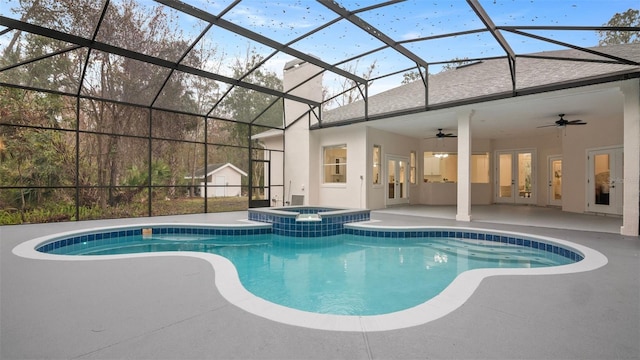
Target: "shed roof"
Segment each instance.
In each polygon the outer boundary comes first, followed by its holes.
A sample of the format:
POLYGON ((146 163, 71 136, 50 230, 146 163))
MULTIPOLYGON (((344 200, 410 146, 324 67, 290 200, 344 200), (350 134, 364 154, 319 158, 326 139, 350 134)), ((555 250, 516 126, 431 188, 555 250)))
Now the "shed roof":
MULTIPOLYGON (((205 167, 207 168, 202 168, 197 170, 194 175, 194 178, 203 178, 207 176, 210 176, 220 171, 225 168, 229 167, 243 176, 247 176, 248 174, 242 170, 230 163, 219 163, 217 164, 210 164, 205 167)), ((191 179, 191 175, 184 178, 191 179)))

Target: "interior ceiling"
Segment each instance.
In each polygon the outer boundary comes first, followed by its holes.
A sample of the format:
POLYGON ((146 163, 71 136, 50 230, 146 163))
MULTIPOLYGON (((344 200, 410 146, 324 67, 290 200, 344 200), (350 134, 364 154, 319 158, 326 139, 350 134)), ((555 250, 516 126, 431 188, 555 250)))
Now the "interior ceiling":
MULTIPOLYGON (((76 66, 95 70, 94 54, 104 53, 145 63, 148 69, 166 70, 167 79, 143 97, 120 94, 106 100, 162 109, 163 89, 174 74, 206 79, 209 84, 218 86, 217 98, 209 99, 207 108, 199 109, 169 108, 181 112, 209 116, 237 86, 267 94, 275 99, 270 106, 281 106, 277 99, 285 98, 318 107, 319 103, 250 80, 253 72, 267 70, 281 75, 284 64, 295 59, 312 63, 324 69, 325 100, 344 91, 344 84, 367 86, 369 96, 402 84, 404 74, 410 71, 434 73, 461 59, 474 60, 502 58, 510 64, 513 83, 518 56, 537 52, 570 49, 582 50, 599 44, 598 31, 620 31, 638 36, 640 27, 625 26, 611 27, 604 26, 614 14, 638 7, 637 0, 599 0, 577 1, 537 0, 519 1, 509 0, 426 1, 422 0, 281 0, 182 0, 57 0, 28 1, 6 0, 0 3, 0 52, 4 53, 23 32, 63 42, 68 46, 36 57, 18 59, 13 63, 0 62, 0 84, 40 89, 78 96, 86 96, 85 88, 99 86, 90 74, 71 81, 80 88, 72 88, 54 83, 10 83, 3 74, 70 52, 90 55, 86 62, 78 60, 76 66), (161 14, 170 20, 169 35, 181 40, 182 48, 144 50, 117 38, 126 38, 111 19, 128 6, 147 14, 161 14), (230 65, 247 54, 248 46, 264 60, 245 74, 234 75, 230 65), (195 66, 190 62, 195 51, 205 49, 221 55, 218 66, 195 66), (40 16, 44 11, 51 11, 53 16, 40 16), (78 17, 78 9, 87 10, 78 17), (42 6, 34 12, 33 6, 42 6)), ((567 118, 594 121, 605 109, 616 110, 598 94, 547 100, 543 106, 535 107, 535 96, 526 107, 517 100, 492 104, 490 111, 479 107, 474 117, 475 135, 489 138, 527 131, 548 132, 555 128, 535 129, 558 119, 556 114, 565 113, 567 118), (534 114, 529 109, 545 109, 534 114)), ((373 121, 374 126, 406 134, 429 133, 438 128, 455 128, 455 114, 444 110, 385 120, 373 121)), ((259 124, 260 108, 255 118, 236 120, 259 124)), ((603 57, 605 61, 630 64, 624 60, 603 57)))

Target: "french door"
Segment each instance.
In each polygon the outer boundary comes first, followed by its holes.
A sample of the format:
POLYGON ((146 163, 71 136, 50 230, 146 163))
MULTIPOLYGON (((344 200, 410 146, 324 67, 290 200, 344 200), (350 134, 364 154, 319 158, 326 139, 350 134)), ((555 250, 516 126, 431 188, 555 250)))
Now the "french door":
POLYGON ((409 202, 408 192, 409 188, 409 175, 408 158, 392 156, 387 156, 387 188, 386 205, 392 205, 401 204, 409 202))
POLYGON ((623 202, 623 149, 619 148, 613 148, 593 149, 587 151, 588 170, 587 183, 587 211, 610 214, 614 214, 621 215, 623 202))
POLYGON ((550 156, 548 159, 548 205, 555 206, 562 206, 562 156, 550 156))
POLYGON ((498 203, 533 204, 536 202, 536 183, 535 150, 514 150, 510 151, 496 151, 495 202, 498 203))

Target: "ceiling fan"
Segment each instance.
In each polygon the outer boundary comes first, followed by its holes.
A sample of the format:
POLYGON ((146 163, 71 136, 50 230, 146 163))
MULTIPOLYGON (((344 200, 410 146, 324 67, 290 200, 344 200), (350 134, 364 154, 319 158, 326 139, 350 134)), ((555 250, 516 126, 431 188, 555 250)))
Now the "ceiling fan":
POLYGON ((553 124, 548 125, 538 126, 538 128, 551 127, 553 126, 558 127, 564 127, 568 125, 586 125, 587 123, 581 120, 568 120, 564 119, 565 114, 559 114, 560 119, 558 120, 553 124))
POLYGON ((451 133, 443 133, 443 129, 439 128, 441 129, 438 129, 438 133, 436 135, 432 137, 426 138, 424 139, 430 139, 435 138, 439 139, 446 138, 454 138, 458 136, 451 133))

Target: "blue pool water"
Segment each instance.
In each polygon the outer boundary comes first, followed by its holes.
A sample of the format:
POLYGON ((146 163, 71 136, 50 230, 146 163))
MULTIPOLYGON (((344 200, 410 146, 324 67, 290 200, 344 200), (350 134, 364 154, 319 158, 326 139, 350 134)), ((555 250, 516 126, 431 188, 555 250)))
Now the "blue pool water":
POLYGON ((421 304, 437 295, 451 283, 457 275, 467 270, 483 268, 521 268, 554 266, 573 263, 581 259, 580 255, 558 247, 534 241, 496 236, 490 239, 473 239, 468 235, 453 237, 454 233, 444 232, 445 236, 416 236, 424 233, 401 234, 408 236, 380 237, 346 234, 317 238, 311 241, 268 233, 245 235, 225 235, 200 233, 186 234, 156 234, 144 236, 138 233, 122 232, 103 240, 87 241, 87 235, 44 245, 38 250, 54 254, 77 255, 106 255, 171 251, 195 251, 217 254, 229 259, 235 266, 244 287, 253 294, 272 302, 296 309, 318 313, 341 315, 376 315, 399 311, 421 304), (530 245, 520 247, 516 242, 530 245))

